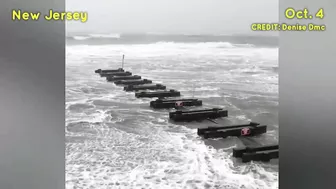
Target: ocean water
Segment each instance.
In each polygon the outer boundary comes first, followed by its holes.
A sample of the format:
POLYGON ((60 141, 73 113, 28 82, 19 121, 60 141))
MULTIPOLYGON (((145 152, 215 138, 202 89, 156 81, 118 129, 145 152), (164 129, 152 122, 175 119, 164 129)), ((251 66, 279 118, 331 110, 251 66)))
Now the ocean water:
POLYGON ((272 144, 278 142, 278 54, 277 39, 269 37, 192 35, 134 34, 123 35, 109 34, 84 34, 67 36, 66 58, 66 189, 142 189, 202 189, 206 188, 231 189, 278 189, 278 160, 273 160, 269 163, 254 162, 243 164, 232 157, 232 148, 246 144, 272 144), (121 87, 116 86, 93 72, 96 68, 114 68, 120 67, 123 53, 125 57, 125 69, 143 77, 165 85, 170 89, 178 89, 184 97, 195 97, 203 100, 205 107, 222 107, 229 110, 229 118, 223 119, 224 123, 243 123, 253 121, 268 124, 268 130, 266 134, 248 139, 240 139, 232 137, 226 139, 206 140, 198 137, 195 128, 209 125, 210 122, 177 124, 168 121, 168 110, 153 110, 149 108, 149 99, 136 99, 133 92, 124 92, 121 87))

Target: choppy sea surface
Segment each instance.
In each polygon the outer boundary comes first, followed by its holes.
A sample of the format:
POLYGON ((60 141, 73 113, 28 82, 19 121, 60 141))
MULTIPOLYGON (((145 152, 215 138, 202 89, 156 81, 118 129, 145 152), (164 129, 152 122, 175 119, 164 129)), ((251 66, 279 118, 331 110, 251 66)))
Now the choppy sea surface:
POLYGON ((269 37, 234 36, 203 36, 143 34, 131 35, 107 34, 68 35, 66 52, 66 189, 142 189, 203 189, 207 188, 230 189, 278 189, 278 160, 273 160, 269 163, 254 162, 243 164, 232 157, 232 148, 246 144, 273 144, 278 142, 278 54, 277 39, 269 37), (125 57, 125 69, 143 77, 165 85, 170 89, 180 90, 184 97, 193 97, 202 99, 205 107, 222 107, 229 110, 229 118, 223 120, 229 124, 253 121, 268 124, 268 130, 266 134, 248 139, 239 139, 235 137, 213 140, 205 140, 198 137, 195 128, 206 125, 210 123, 195 123, 175 124, 168 121, 168 110, 153 110, 149 108, 149 99, 136 99, 133 92, 126 92, 120 87, 108 82, 93 72, 99 68, 119 69, 123 53, 125 57))

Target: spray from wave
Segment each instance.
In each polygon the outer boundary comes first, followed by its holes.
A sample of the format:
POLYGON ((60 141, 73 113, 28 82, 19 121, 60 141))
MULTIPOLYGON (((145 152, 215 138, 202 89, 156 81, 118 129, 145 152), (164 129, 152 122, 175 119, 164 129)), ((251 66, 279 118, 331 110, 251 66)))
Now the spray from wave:
POLYGON ((89 34, 87 35, 81 35, 67 36, 67 39, 80 40, 97 39, 118 39, 122 36, 119 34, 89 34))
POLYGON ((248 45, 252 47, 256 46, 273 47, 278 47, 278 38, 275 36, 247 36, 217 35, 204 35, 172 34, 159 34, 155 33, 135 34, 123 34, 111 33, 109 34, 83 34, 77 35, 67 34, 67 41, 68 45, 75 44, 99 45, 106 44, 146 44, 167 42, 174 43, 210 43, 208 42, 217 43, 227 43, 236 44, 237 46, 241 45, 245 46, 248 45))

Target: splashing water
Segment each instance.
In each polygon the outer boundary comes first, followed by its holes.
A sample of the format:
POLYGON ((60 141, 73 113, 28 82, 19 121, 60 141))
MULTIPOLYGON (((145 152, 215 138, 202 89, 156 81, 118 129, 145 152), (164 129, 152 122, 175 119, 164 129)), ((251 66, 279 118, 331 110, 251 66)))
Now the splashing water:
POLYGON ((188 188, 192 189, 217 188, 234 188, 259 189, 278 188, 278 167, 276 163, 254 163, 242 164, 232 158, 231 153, 233 146, 243 143, 236 138, 230 138, 212 141, 206 141, 197 137, 196 130, 187 125, 175 125, 169 122, 167 110, 153 111, 148 107, 149 99, 136 99, 133 93, 129 93, 93 73, 96 68, 118 68, 121 64, 121 55, 126 54, 125 69, 143 77, 165 85, 169 88, 180 90, 183 95, 202 99, 205 105, 223 106, 228 109, 233 120, 249 120, 260 121, 269 125, 269 132, 258 139, 265 143, 277 140, 278 131, 277 114, 278 76, 274 69, 277 65, 277 48, 259 48, 248 45, 236 45, 228 43, 161 43, 148 44, 81 45, 67 45, 66 96, 66 189, 91 188, 107 189, 114 188, 136 188, 157 189, 188 188))

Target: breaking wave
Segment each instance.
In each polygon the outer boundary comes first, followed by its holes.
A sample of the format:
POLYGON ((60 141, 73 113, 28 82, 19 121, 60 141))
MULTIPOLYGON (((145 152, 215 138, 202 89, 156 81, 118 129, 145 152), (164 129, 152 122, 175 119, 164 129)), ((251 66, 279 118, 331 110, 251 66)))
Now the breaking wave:
POLYGON ((111 33, 109 34, 77 34, 73 35, 69 33, 66 38, 69 45, 74 44, 100 45, 103 44, 139 44, 162 43, 206 43, 210 42, 215 43, 215 42, 235 44, 237 46, 241 45, 273 47, 278 47, 278 38, 275 36, 246 36, 212 35, 206 35, 170 34, 147 33, 145 34, 117 34, 111 33))
POLYGON ((67 39, 69 40, 73 39, 71 40, 80 40, 97 39, 118 39, 122 36, 119 34, 90 34, 86 35, 81 35, 67 36, 67 39))

